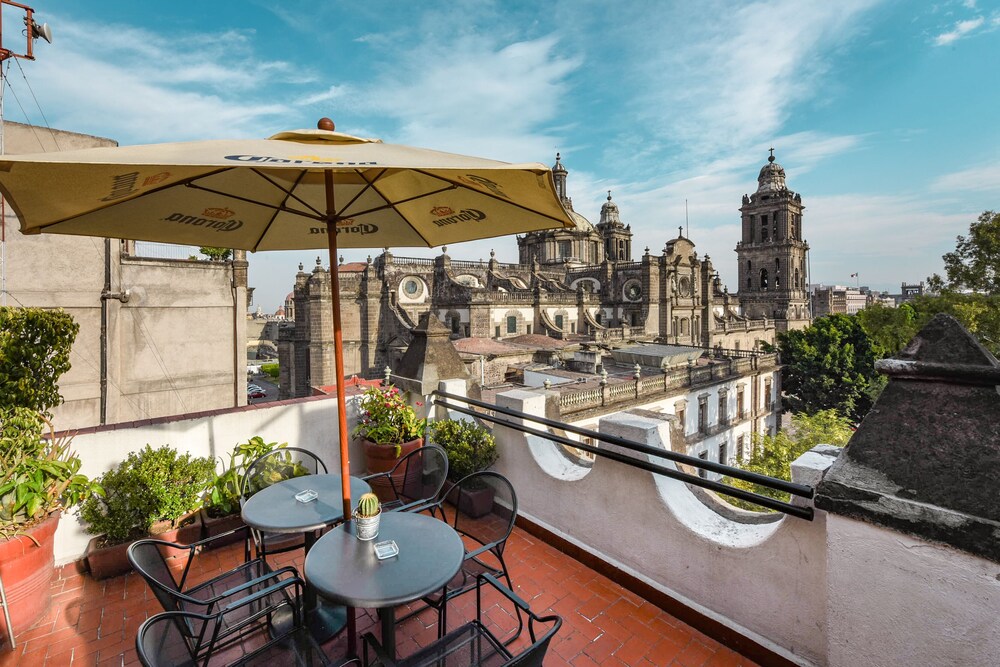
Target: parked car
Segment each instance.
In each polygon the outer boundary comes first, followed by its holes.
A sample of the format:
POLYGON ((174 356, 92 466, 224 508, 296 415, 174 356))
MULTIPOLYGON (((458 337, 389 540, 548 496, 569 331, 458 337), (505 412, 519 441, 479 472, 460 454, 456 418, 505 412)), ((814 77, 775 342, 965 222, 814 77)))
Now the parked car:
POLYGON ((250 384, 246 387, 248 392, 255 391, 263 391, 263 388, 261 386, 254 384, 250 384))
POLYGON ((261 389, 252 390, 248 391, 248 400, 250 399, 263 398, 267 396, 266 392, 261 389))

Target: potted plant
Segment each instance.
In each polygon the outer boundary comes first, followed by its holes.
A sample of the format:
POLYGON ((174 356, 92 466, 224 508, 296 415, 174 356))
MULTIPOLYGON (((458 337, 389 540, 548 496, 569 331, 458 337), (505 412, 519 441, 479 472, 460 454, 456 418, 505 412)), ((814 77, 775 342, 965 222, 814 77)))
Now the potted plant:
POLYGON ((13 628, 30 628, 48 607, 54 567, 53 538, 61 513, 89 494, 99 492, 99 487, 80 474, 81 461, 69 447, 70 439, 55 437, 47 410, 63 402, 58 387, 58 378, 70 368, 70 352, 79 328, 70 315, 60 310, 45 310, 38 308, 0 307, 0 571, 8 599, 18 601, 9 608, 13 628), (47 424, 48 438, 42 436, 47 424))
MULTIPOLYGON (((266 442, 259 436, 254 436, 245 443, 237 444, 231 452, 228 464, 221 473, 214 474, 208 490, 204 495, 201 518, 206 538, 215 536, 242 526, 240 498, 245 475, 249 466, 261 456, 275 449, 287 447, 287 443, 266 442)), ((225 539, 214 542, 212 546, 219 546, 237 541, 242 537, 236 533, 231 539, 225 539)))
POLYGON ((126 555, 128 545, 133 541, 149 535, 168 541, 188 544, 201 538, 201 525, 196 516, 203 496, 212 479, 214 467, 212 459, 181 454, 167 445, 154 450, 148 443, 142 451, 130 453, 120 465, 104 474, 99 481, 104 491, 103 495, 92 494, 81 506, 81 516, 88 525, 87 531, 95 535, 85 552, 91 575, 99 579, 117 575, 131 570, 126 555))
MULTIPOLYGON (((371 386, 361 396, 358 403, 359 421, 352 435, 361 439, 366 462, 368 474, 390 471, 399 459, 422 446, 426 420, 418 418, 413 408, 406 401, 398 388, 391 385, 383 387, 371 386)), ((383 499, 390 499, 393 495, 387 479, 381 478, 373 480, 373 491, 383 499)), ((398 484, 404 480, 393 480, 398 484)))
MULTIPOLYGON (((455 483, 471 474, 489 468, 498 458, 495 438, 489 430, 470 421, 445 419, 434 422, 430 425, 431 440, 445 450, 449 461, 448 479, 455 483)), ((477 485, 474 481, 466 487, 460 497, 457 491, 449 495, 449 500, 458 503, 461 511, 472 517, 483 516, 491 511, 493 500, 493 488, 485 484, 477 485)))
POLYGON ((379 529, 381 510, 381 505, 376 494, 370 492, 364 494, 359 498, 357 507, 353 515, 356 525, 356 535, 359 540, 369 541, 377 537, 379 529))
POLYGON ((11 623, 15 628, 25 629, 32 626, 44 611, 50 598, 51 578, 54 572, 53 538, 62 511, 74 505, 90 494, 101 494, 101 488, 79 472, 81 461, 71 449, 69 437, 57 437, 50 422, 41 414, 28 408, 8 408, 0 410, 0 567, 8 599, 17 599, 18 603, 10 607, 11 623), (43 438, 43 429, 48 426, 48 438, 43 438))

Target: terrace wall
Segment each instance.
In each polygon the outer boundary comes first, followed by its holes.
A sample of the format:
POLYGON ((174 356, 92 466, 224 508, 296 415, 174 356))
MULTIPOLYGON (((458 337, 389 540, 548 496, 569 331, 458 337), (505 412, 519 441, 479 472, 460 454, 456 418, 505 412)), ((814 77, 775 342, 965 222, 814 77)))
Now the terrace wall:
MULTIPOLYGON (((338 430, 336 419, 336 397, 321 396, 268 403, 88 429, 77 432, 72 445, 83 461, 81 472, 92 477, 98 476, 120 463, 129 452, 140 450, 148 443, 155 448, 167 444, 179 451, 218 459, 220 465, 235 445, 257 435, 269 442, 284 442, 316 452, 332 472, 339 470, 340 463, 338 430)), ((61 520, 55 539, 55 557, 58 565, 82 558, 91 535, 87 534, 76 515, 69 515, 61 520)), ((351 441, 351 466, 353 472, 360 472, 364 467, 360 446, 351 441)), ((356 421, 355 399, 348 397, 348 426, 352 430, 356 421)))

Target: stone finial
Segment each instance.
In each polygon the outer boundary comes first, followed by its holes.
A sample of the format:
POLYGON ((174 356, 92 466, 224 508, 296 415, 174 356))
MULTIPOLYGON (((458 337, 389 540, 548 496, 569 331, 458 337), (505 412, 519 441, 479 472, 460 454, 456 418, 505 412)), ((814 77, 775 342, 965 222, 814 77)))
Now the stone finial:
POLYGON ((634 372, 633 376, 635 380, 639 380, 641 377, 641 368, 640 366, 637 362, 634 367, 634 372))
POLYGON ((298 265, 298 269, 300 273, 301 272, 304 270, 304 266, 302 262, 301 261, 298 265))
POLYGON ((605 387, 608 383, 608 373, 606 369, 602 365, 602 369, 600 375, 601 377, 600 384, 605 387))
POLYGON ((368 265, 371 265, 373 260, 372 261, 372 256, 369 254, 366 261, 368 265))
POLYGON ((1000 414, 1000 362, 952 317, 940 314, 934 317, 895 358, 878 361, 876 368, 890 377, 887 385, 853 437, 816 489, 816 506, 827 511, 956 547, 1000 563, 1000 497, 996 492, 996 480, 1000 474, 1000 430, 995 416, 1000 414))
POLYGON ((343 265, 344 263, 344 256, 341 254, 338 259, 339 259, 339 265, 343 265))
POLYGON ((392 374, 391 367, 387 365, 384 369, 384 381, 385 385, 391 384, 391 376, 392 374))
POLYGON ((552 384, 550 380, 546 378, 543 383, 544 389, 549 390, 550 389, 552 384))
POLYGON ((442 255, 446 255, 447 253, 447 246, 442 246, 442 255))
POLYGON ((490 250, 490 255, 491 259, 495 258, 495 250, 493 249, 490 250))

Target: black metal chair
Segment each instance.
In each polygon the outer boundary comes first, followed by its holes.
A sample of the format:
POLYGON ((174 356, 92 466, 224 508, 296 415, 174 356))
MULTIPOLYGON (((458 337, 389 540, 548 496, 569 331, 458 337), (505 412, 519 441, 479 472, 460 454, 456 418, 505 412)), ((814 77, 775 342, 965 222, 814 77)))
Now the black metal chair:
MULTIPOLYGON (((246 666, 255 665, 333 665, 303 624, 303 614, 300 604, 291 600, 301 600, 302 579, 294 578, 285 580, 240 601, 223 608, 211 615, 180 611, 161 613, 150 618, 141 625, 136 637, 136 648, 141 663, 146 667, 196 667, 220 665, 246 666), (227 641, 224 637, 223 628, 239 629, 239 641, 227 641), (271 619, 290 616, 292 622, 282 629, 273 623, 271 619), (276 604, 264 605, 265 601, 280 589, 284 593, 276 604)), ((352 659, 338 665, 360 665, 360 660, 352 659)))
POLYGON ((388 471, 369 475, 363 478, 367 482, 375 489, 379 488, 389 497, 382 502, 382 510, 397 511, 419 511, 425 508, 431 508, 438 500, 447 478, 448 470, 448 459, 445 450, 437 445, 431 444, 419 448, 399 459, 392 469, 388 471))
MULTIPOLYGON (((328 472, 327 467, 317 455, 305 449, 293 447, 283 447, 271 451, 257 458, 248 466, 240 493, 240 502, 241 508, 249 498, 259 491, 281 481, 295 477, 328 472)), ((268 554, 283 553, 304 547, 304 537, 300 534, 270 533, 251 529, 251 534, 258 556, 265 559, 268 554)))
MULTIPOLYGON (((443 520, 451 524, 466 544, 466 552, 461 569, 443 590, 421 600, 438 611, 439 619, 439 637, 443 636, 447 627, 447 607, 450 600, 476 589, 478 576, 485 573, 505 580, 508 588, 513 587, 503 555, 507 540, 513 529, 517 511, 517 497, 511 482, 501 474, 490 471, 480 471, 467 476, 453 484, 437 503, 424 508, 434 514, 441 511, 443 520), (479 545, 470 549, 469 542, 479 545)), ((519 626, 524 622, 518 613, 519 626)))
POLYGON ((365 649, 365 665, 369 664, 369 647, 382 667, 419 667, 445 665, 456 667, 488 665, 492 667, 508 666, 529 667, 542 667, 544 658, 552 638, 561 627, 562 618, 557 615, 537 616, 523 600, 489 574, 482 574, 476 579, 477 607, 476 619, 465 624, 407 657, 393 661, 371 632, 364 635, 365 649), (517 632, 506 640, 485 625, 483 618, 482 588, 485 582, 512 604, 519 620, 517 632), (522 633, 521 612, 528 617, 528 630, 531 644, 515 655, 507 647, 522 633), (538 634, 541 625, 549 624, 542 634, 538 634))
MULTIPOLYGON (((129 546, 127 554, 132 567, 147 583, 165 611, 190 613, 213 616, 230 606, 252 599, 258 601, 257 607, 273 606, 289 601, 284 583, 299 576, 294 568, 287 567, 272 571, 263 558, 249 559, 249 551, 245 549, 245 562, 229 571, 197 584, 189 585, 189 578, 200 553, 216 541, 223 540, 236 533, 249 531, 245 526, 208 539, 186 545, 151 539, 140 540, 129 546), (178 579, 174 577, 166 557, 186 554, 186 562, 178 579), (262 596, 263 591, 271 591, 262 596)), ((223 623, 217 630, 221 637, 228 637, 237 631, 238 627, 227 627, 232 622, 238 626, 242 621, 237 614, 231 612, 221 619, 223 623)), ((186 631, 190 637, 200 637, 205 630, 193 616, 186 631)), ((239 606, 245 613, 253 612, 252 606, 239 606)))

